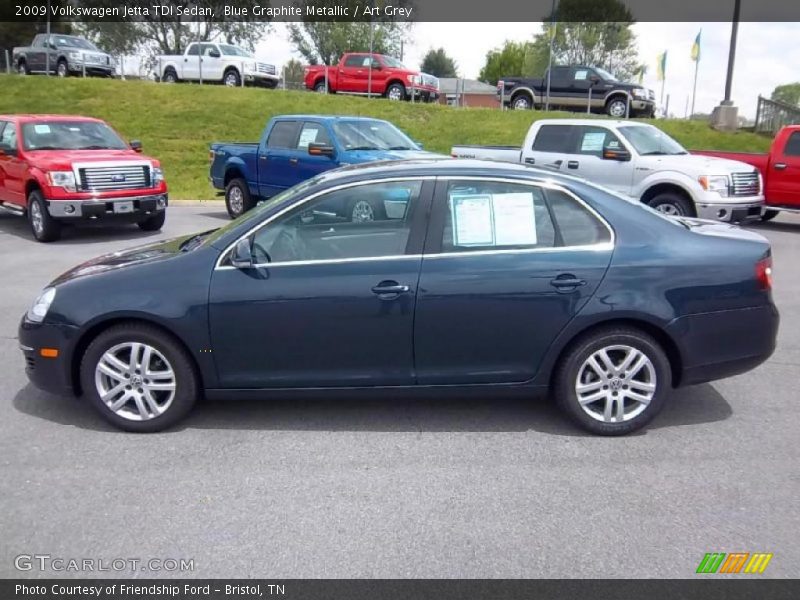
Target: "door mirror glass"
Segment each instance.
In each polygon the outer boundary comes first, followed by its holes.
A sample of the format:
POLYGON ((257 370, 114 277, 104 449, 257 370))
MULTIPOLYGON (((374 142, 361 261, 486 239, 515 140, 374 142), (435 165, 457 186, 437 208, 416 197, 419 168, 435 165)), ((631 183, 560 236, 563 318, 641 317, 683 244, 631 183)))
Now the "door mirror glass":
POLYGON ((416 140, 414 140, 415 145, 420 149, 423 149, 424 147, 423 143, 416 140))
POLYGON ((130 148, 136 152, 141 153, 142 151, 142 144, 140 140, 130 140, 130 148))
POLYGON ((330 145, 319 143, 313 142, 308 144, 308 154, 314 156, 324 156, 333 157, 335 153, 335 149, 330 145))
POLYGON ((238 269, 247 269, 253 267, 253 259, 251 241, 249 237, 239 240, 235 245, 230 257, 231 265, 238 269))
POLYGON ((606 160, 613 160, 622 162, 631 161, 631 154, 626 149, 619 147, 607 147, 609 146, 603 148, 603 152, 602 157, 606 160))

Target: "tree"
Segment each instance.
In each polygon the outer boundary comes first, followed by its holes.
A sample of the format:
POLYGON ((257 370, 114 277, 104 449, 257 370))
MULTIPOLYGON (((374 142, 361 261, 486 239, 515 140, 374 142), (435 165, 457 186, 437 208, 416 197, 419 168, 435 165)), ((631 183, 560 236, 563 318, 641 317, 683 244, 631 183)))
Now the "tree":
POLYGON ((286 87, 290 89, 298 89, 303 88, 304 72, 304 66, 298 59, 291 59, 284 65, 283 76, 286 87))
POLYGON ((440 78, 453 78, 457 77, 457 66, 454 60, 446 54, 444 48, 440 48, 435 50, 431 48, 427 53, 423 59, 420 69, 422 71, 440 78))
POLYGON ((483 81, 492 85, 496 85, 498 80, 507 76, 524 76, 525 59, 530 50, 531 42, 516 42, 507 40, 500 49, 496 48, 488 52, 486 56, 486 61, 484 66, 479 73, 479 80, 483 81))
POLYGON ((615 74, 621 79, 631 79, 641 66, 638 60, 635 35, 631 29, 634 21, 628 8, 619 0, 560 0, 555 13, 543 22, 543 32, 537 35, 535 43, 549 45, 552 32, 555 26, 555 37, 553 47, 553 64, 573 65, 577 64, 601 67, 615 74))
POLYGON ((773 91, 771 95, 771 99, 795 106, 800 105, 800 82, 785 84, 777 86, 773 91))
MULTIPOLYGON (((310 63, 332 65, 337 63, 342 54, 349 52, 365 52, 370 50, 370 22, 352 22, 304 21, 289 24, 290 41, 298 52, 310 63)), ((400 43, 405 34, 406 26, 399 24, 374 22, 372 36, 372 48, 374 53, 393 55, 399 54, 400 43)))

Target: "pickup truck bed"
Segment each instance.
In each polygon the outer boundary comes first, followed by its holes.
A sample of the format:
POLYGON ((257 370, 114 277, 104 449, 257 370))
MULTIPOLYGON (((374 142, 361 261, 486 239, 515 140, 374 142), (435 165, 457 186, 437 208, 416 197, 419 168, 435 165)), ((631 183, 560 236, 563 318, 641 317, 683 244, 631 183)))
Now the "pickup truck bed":
POLYGON ((517 146, 505 146, 501 145, 493 146, 467 145, 457 145, 452 148, 451 155, 454 158, 467 158, 472 159, 477 158, 489 160, 494 160, 506 162, 521 162, 521 147, 517 146))

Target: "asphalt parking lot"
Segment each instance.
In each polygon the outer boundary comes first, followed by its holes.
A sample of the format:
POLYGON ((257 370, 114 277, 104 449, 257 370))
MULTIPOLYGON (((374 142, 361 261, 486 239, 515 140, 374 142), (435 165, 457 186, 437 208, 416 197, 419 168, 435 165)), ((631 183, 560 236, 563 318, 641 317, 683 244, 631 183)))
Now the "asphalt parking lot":
MULTIPOLYGON (((775 553, 763 577, 797 577, 800 560, 799 466, 800 449, 800 216, 789 216, 755 227, 773 242, 775 296, 782 318, 778 350, 769 361, 750 374, 678 391, 658 419, 642 434, 616 439, 591 437, 569 425, 549 403, 491 399, 202 403, 179 429, 155 435, 124 434, 111 428, 80 400, 51 396, 28 385, 16 339, 18 320, 47 281, 82 260, 123 247, 224 224, 228 220, 220 204, 172 207, 161 234, 144 234, 135 227, 69 231, 62 242, 43 246, 33 241, 26 223, 20 217, 0 213, 0 350, 0 460, 3 476, 0 480, 0 577, 42 576, 14 569, 14 556, 40 553, 63 558, 194 559, 194 577, 479 577, 691 577, 706 551, 775 553)), ((109 575, 151 577, 175 573, 123 573, 109 575)), ((45 575, 70 577, 93 574, 46 571, 45 575)))

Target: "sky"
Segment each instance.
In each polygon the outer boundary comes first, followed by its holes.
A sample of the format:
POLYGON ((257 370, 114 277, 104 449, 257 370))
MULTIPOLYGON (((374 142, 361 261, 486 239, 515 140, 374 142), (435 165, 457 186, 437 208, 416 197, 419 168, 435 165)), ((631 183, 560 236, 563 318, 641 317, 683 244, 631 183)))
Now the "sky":
MULTIPOLYGON (((696 34, 702 29, 701 59, 699 65, 695 112, 709 113, 723 99, 731 28, 731 23, 653 23, 643 22, 634 24, 640 61, 649 67, 643 84, 656 92, 656 98, 660 100, 661 84, 656 78, 656 58, 664 49, 668 51, 664 100, 669 96, 669 112, 678 117, 685 115, 692 91, 695 64, 689 56, 696 34)), ((800 80, 800 53, 796 52, 799 23, 758 23, 742 22, 739 27, 732 96, 740 114, 751 119, 755 116, 758 94, 769 97, 775 86, 800 80)), ((411 39, 404 49, 404 64, 417 69, 429 48, 442 47, 456 61, 460 77, 476 78, 485 61, 486 52, 502 45, 505 40, 525 41, 541 30, 541 23, 416 23, 412 29, 411 39)), ((276 23, 256 50, 257 56, 279 65, 293 58, 299 58, 288 40, 286 24, 276 23)))

